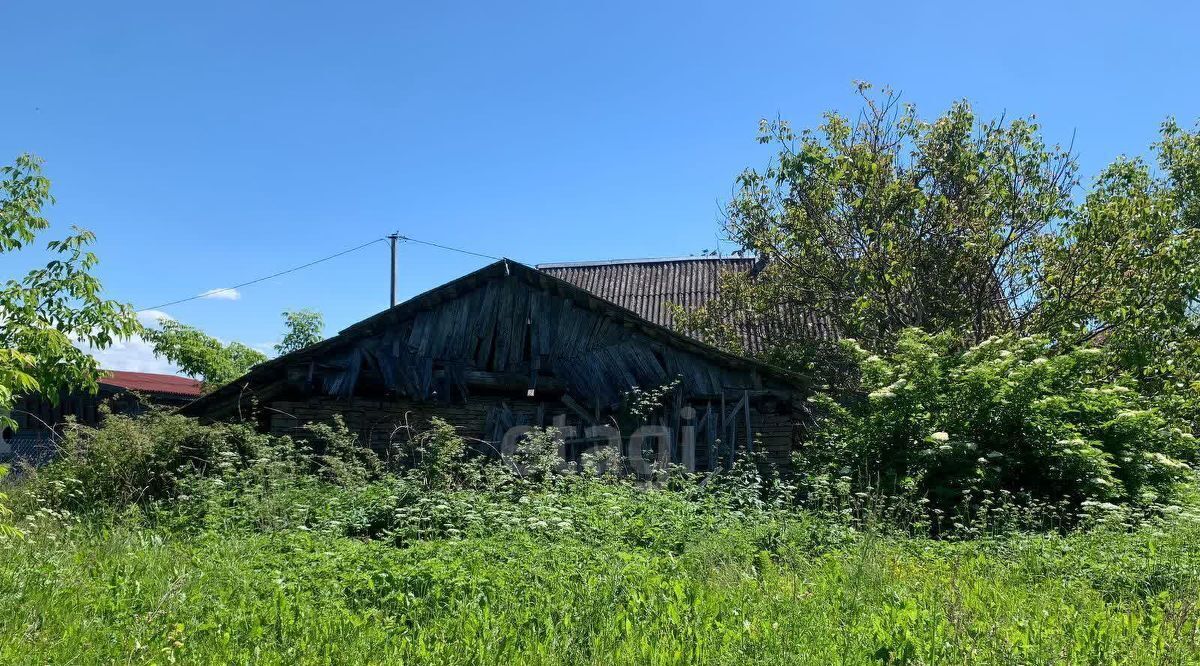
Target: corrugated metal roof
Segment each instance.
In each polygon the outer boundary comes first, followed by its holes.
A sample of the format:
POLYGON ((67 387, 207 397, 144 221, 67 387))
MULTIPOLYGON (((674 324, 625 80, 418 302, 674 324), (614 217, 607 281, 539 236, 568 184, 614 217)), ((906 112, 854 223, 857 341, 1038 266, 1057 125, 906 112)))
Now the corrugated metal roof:
POLYGON ((99 380, 100 384, 131 390, 152 393, 166 394, 184 397, 199 397, 201 393, 202 383, 194 379, 164 374, 122 371, 105 371, 105 376, 99 380))
POLYGON ((586 290, 604 299, 621 306, 656 324, 670 327, 673 323, 667 303, 675 303, 691 309, 705 305, 718 294, 721 276, 728 273, 749 271, 756 261, 752 258, 715 258, 694 257, 688 258, 627 260, 550 264, 538 264, 538 269, 586 290))
MULTIPOLYGON (((539 264, 538 269, 625 308, 654 323, 676 329, 668 304, 678 304, 689 310, 706 305, 720 293, 722 276, 734 272, 748 272, 754 269, 757 259, 750 257, 688 257, 682 258, 620 260, 539 264)), ((780 316, 771 321, 743 321, 734 323, 746 351, 754 354, 764 349, 770 337, 803 329, 817 337, 837 338, 833 328, 826 319, 807 313, 780 316)))

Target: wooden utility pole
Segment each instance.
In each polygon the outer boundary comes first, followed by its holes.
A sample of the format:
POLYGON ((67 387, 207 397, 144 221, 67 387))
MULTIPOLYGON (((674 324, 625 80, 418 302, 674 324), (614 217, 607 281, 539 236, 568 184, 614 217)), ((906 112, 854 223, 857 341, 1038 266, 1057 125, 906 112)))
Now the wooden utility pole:
POLYGON ((391 254, 391 268, 390 291, 390 306, 394 307, 397 303, 396 298, 396 275, 397 265, 396 260, 397 242, 401 236, 396 233, 389 235, 391 254))

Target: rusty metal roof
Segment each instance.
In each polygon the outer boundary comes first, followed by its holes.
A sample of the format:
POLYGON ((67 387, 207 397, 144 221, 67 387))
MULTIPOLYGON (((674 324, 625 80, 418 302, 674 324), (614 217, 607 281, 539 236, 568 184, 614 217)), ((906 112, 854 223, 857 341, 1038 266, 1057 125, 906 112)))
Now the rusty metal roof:
POLYGON ((99 379, 100 384, 122 389, 151 393, 193 398, 201 396, 202 390, 202 383, 193 379, 165 374, 107 370, 103 378, 99 379))

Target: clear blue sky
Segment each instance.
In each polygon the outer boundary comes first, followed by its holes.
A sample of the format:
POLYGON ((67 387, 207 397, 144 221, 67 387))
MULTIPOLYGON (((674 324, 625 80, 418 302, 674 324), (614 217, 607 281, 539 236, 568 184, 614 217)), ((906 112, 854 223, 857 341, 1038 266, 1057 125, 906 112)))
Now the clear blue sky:
MULTIPOLYGON (((643 3, 342 3, 214 2, 6 2, 0 8, 5 60, 0 88, 0 159, 28 150, 43 157, 59 201, 50 214, 58 230, 75 223, 95 231, 108 295, 144 307, 250 279, 398 230, 405 234, 530 262, 685 255, 716 246, 718 208, 742 168, 762 165, 770 154, 754 141, 759 118, 781 116, 800 126, 816 124, 823 109, 854 109, 853 79, 891 85, 931 116, 965 96, 984 114, 1039 115, 1051 140, 1075 139, 1086 178, 1119 153, 1144 153, 1162 119, 1173 114, 1189 126, 1200 114, 1200 13, 1193 3, 643 3)), ((330 333, 383 308, 387 298, 387 249, 381 245, 245 291, 239 300, 200 300, 168 309, 170 315, 225 338, 265 345, 279 336, 281 310, 311 306, 326 313, 330 333)), ((401 249, 400 294, 410 296, 480 266, 486 261, 415 245, 401 249)), ((14 276, 32 259, 4 257, 0 279, 14 276)))

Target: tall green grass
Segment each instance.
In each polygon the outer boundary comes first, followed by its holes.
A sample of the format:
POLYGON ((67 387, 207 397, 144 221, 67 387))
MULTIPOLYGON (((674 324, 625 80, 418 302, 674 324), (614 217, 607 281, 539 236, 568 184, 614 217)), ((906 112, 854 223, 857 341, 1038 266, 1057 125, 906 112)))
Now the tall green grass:
MULTIPOLYGON (((1200 659, 1196 605, 1200 595, 1200 529, 1193 525, 1061 536, 1032 536, 954 543, 864 534, 831 536, 828 526, 809 520, 734 520, 718 528, 632 544, 626 534, 582 536, 574 531, 519 527, 418 542, 407 546, 292 528, 264 533, 246 529, 182 532, 137 516, 38 526, 24 539, 4 543, 0 564, 0 662, 18 664, 73 663, 747 663, 1193 663, 1200 659)), ((646 497, 647 509, 661 499, 646 497)))
POLYGON ((388 472, 349 447, 336 428, 316 428, 306 444, 275 440, 238 427, 207 429, 172 417, 141 423, 120 419, 69 444, 58 463, 25 477, 8 493, 22 537, 0 539, 0 664, 180 663, 217 664, 435 663, 461 664, 906 663, 1091 664, 1177 664, 1200 663, 1200 522, 1186 509, 1173 516, 1110 520, 1069 533, 977 532, 972 540, 929 540, 866 506, 872 499, 820 508, 793 503, 786 488, 748 468, 705 486, 685 477, 651 490, 622 479, 542 474, 536 481, 457 457, 434 468, 388 472))

